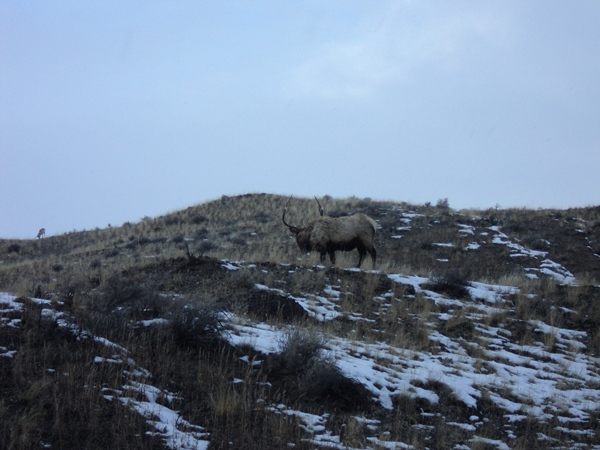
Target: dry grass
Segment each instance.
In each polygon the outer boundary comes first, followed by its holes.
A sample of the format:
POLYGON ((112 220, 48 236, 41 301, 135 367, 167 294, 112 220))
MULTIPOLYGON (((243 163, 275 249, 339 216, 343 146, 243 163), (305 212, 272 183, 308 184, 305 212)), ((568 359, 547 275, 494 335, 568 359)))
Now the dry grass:
MULTIPOLYGON (((556 334, 536 332, 530 321, 588 331, 585 353, 600 356, 600 269, 593 252, 600 248, 600 209, 592 208, 565 211, 499 210, 456 212, 444 206, 413 205, 357 199, 319 199, 327 214, 367 213, 382 225, 375 240, 379 259, 373 273, 368 260, 361 272, 343 270, 355 265, 357 253, 339 254, 337 267, 316 268, 318 255, 302 255, 280 220, 287 197, 261 194, 221 198, 163 216, 117 227, 75 232, 33 241, 0 241, 0 290, 54 301, 52 307, 69 315, 79 326, 129 349, 131 358, 151 373, 153 386, 178 394, 175 406, 186 420, 203 425, 210 432, 211 448, 313 448, 294 416, 274 413, 271 408, 279 403, 317 413, 332 412, 328 426, 350 446, 370 446, 364 437, 365 424, 354 419, 366 409, 381 419, 379 440, 408 442, 418 448, 451 448, 468 441, 470 434, 446 423, 453 418, 468 418, 468 412, 443 384, 433 379, 422 382, 443 400, 436 406, 422 399, 400 395, 394 398, 394 412, 378 410, 362 387, 343 377, 319 351, 333 335, 371 343, 385 342, 401 350, 439 352, 439 343, 431 339, 432 325, 441 333, 463 341, 468 354, 477 358, 482 349, 468 309, 441 307, 411 286, 389 281, 388 272, 438 277, 430 288, 453 298, 464 298, 467 282, 476 280, 520 288, 520 293, 507 297, 514 304, 496 305, 496 312, 483 320, 484 325, 506 328, 513 343, 542 343, 548 352, 556 346, 556 334), (279 326, 292 325, 281 355, 253 355, 262 364, 252 365, 239 360, 252 351, 236 349, 217 337, 223 330, 219 314, 224 311, 279 326), (563 286, 544 277, 535 280, 525 276, 525 262, 511 257, 507 248, 491 243, 490 226, 498 226, 513 239, 545 252, 575 274, 579 286, 563 286), (329 286, 339 291, 337 302, 342 318, 321 324, 284 295, 256 289, 258 283, 298 296, 324 295, 329 286), (252 261, 239 271, 222 271, 221 259, 252 261), (170 326, 141 327, 139 321, 157 317, 167 319, 170 326), (399 230, 403 212, 420 213, 410 221, 410 230, 399 230), (472 224, 477 230, 475 235, 460 234, 458 224, 472 224), (474 240, 482 244, 478 251, 464 250, 474 240), (441 312, 449 314, 448 320, 437 321, 441 312), (312 329, 309 335, 297 330, 312 329)), ((0 366, 0 448, 30 448, 47 444, 55 448, 164 448, 160 438, 147 434, 148 423, 118 401, 108 401, 104 395, 123 386, 123 366, 93 363, 96 356, 111 358, 110 348, 57 325, 56 321, 41 315, 39 306, 25 299, 21 327, 0 327, 0 346, 18 350, 14 359, 0 366)), ((513 448, 543 448, 537 433, 555 436, 552 426, 529 419, 513 427, 513 448)), ((479 415, 490 418, 477 435, 496 440, 505 425, 495 403, 485 396, 478 401, 479 415)), ((294 198, 290 204, 289 221, 300 225, 319 216, 314 199, 294 198)), ((486 448, 484 442, 470 442, 471 448, 486 448)))
POLYGON ((8 449, 38 448, 49 445, 55 448, 105 448, 109 446, 125 448, 163 448, 160 440, 146 434, 148 428, 144 420, 116 402, 109 402, 105 399, 101 387, 119 389, 121 379, 120 371, 117 367, 94 365, 94 357, 104 352, 102 346, 88 340, 77 340, 70 331, 58 326, 54 320, 40 316, 40 308, 32 302, 25 301, 21 328, 11 330, 2 327, 3 341, 10 339, 19 349, 10 365, 3 361, 0 387, 3 406, 0 410, 0 447, 8 449))

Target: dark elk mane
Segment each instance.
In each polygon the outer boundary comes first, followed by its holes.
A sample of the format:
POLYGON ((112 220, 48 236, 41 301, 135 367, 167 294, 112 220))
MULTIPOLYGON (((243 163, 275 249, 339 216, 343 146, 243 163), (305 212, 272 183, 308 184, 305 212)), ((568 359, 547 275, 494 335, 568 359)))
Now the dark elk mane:
POLYGON ((285 205, 282 216, 282 221, 294 235, 299 248, 304 252, 316 251, 320 253, 321 263, 325 262, 326 255, 329 255, 332 264, 335 264, 335 252, 357 250, 360 258, 356 267, 360 267, 365 256, 368 252, 374 264, 376 260, 376 251, 373 245, 375 230, 379 227, 373 219, 364 214, 360 213, 349 216, 336 218, 324 215, 324 211, 318 199, 315 197, 319 208, 320 218, 311 222, 305 227, 299 227, 291 225, 284 219, 292 196, 285 205))

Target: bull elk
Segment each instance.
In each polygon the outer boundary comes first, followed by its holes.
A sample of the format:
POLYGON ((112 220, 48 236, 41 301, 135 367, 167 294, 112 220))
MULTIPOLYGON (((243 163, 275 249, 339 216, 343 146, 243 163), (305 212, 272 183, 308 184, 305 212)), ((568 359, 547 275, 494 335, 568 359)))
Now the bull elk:
POLYGON ((324 216, 324 212, 317 198, 315 197, 319 208, 319 212, 321 217, 309 223, 306 227, 302 228, 291 225, 286 222, 285 216, 291 197, 283 209, 282 220, 294 236, 301 251, 308 252, 314 250, 320 252, 320 259, 323 264, 328 253, 331 263, 335 265, 335 251, 349 251, 357 249, 359 254, 359 259, 356 267, 360 267, 367 252, 369 253, 374 265, 376 260, 376 251, 373 245, 375 230, 379 227, 373 219, 362 213, 336 218, 328 216, 324 216))
POLYGON ((37 237, 39 239, 44 237, 45 236, 45 232, 46 232, 45 228, 41 228, 38 232, 37 237))

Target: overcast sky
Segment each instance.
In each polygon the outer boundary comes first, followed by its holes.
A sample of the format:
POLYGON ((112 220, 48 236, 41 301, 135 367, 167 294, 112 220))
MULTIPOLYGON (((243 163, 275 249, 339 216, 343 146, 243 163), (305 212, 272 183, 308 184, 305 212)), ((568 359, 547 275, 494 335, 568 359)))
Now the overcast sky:
POLYGON ((0 238, 33 238, 41 226, 53 234, 138 221, 226 195, 260 192, 313 196, 356 197, 424 203, 447 197, 452 208, 589 206, 600 204, 600 3, 596 1, 283 1, 261 2, 223 1, 33 1, 0 1, 0 238))

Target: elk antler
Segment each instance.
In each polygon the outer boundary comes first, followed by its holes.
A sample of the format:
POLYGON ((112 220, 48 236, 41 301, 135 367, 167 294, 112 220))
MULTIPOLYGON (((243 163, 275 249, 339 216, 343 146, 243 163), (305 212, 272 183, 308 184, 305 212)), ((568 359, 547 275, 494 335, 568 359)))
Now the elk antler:
POLYGON ((300 228, 296 227, 289 224, 285 221, 285 214, 287 210, 287 208, 291 200, 292 196, 290 196, 284 208, 282 216, 282 220, 284 224, 285 225, 286 225, 293 234, 297 234, 301 232, 303 230, 300 228))
POLYGON ((318 203, 320 216, 323 216, 324 215, 324 211, 316 196, 315 195, 315 199, 317 202, 318 203))

